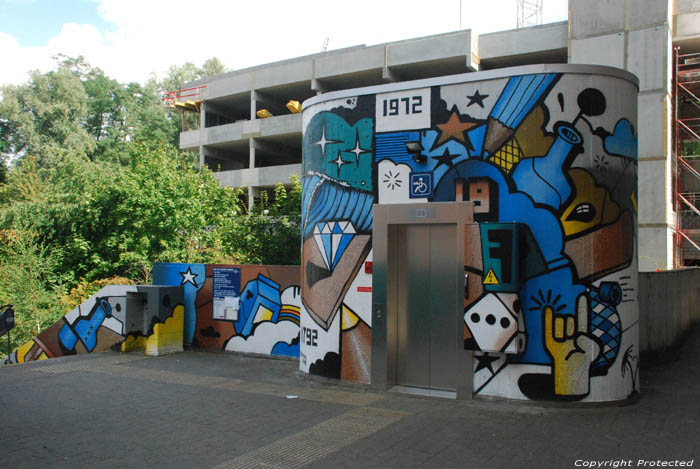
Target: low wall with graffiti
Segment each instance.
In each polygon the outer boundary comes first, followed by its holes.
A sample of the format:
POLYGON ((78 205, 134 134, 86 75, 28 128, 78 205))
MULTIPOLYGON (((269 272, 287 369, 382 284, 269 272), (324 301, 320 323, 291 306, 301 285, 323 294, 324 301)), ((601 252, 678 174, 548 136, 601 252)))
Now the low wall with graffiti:
MULTIPOLYGON (((470 200, 474 202, 473 220, 481 226, 468 232, 464 272, 469 274, 469 296, 465 295, 462 325, 465 349, 473 351, 473 394, 520 399, 611 401, 623 399, 638 390, 637 209, 637 82, 632 74, 606 67, 554 65, 523 67, 329 93, 307 100, 303 109, 302 292, 300 369, 304 372, 368 383, 373 369, 391 369, 391 365, 372 363, 372 259, 373 205, 470 200), (512 224, 520 255, 515 253, 493 228, 493 224, 512 224)), ((409 337, 423 337, 419 331, 409 331, 409 337)))
POLYGON ((646 353, 661 352, 674 346, 693 325, 700 322, 700 268, 686 268, 688 269, 657 272, 639 272, 640 339, 640 351, 646 353))
POLYGON ((111 285, 104 288, 29 341, 11 353, 8 362, 19 363, 78 354, 104 351, 117 348, 123 351, 143 350, 150 355, 182 351, 184 310, 183 289, 178 287, 143 286, 125 285, 111 285))
POLYGON ((299 357, 300 266, 217 265, 169 263, 156 263, 152 274, 154 283, 166 285, 181 285, 184 289, 184 344, 208 350, 227 351, 291 357, 299 357))

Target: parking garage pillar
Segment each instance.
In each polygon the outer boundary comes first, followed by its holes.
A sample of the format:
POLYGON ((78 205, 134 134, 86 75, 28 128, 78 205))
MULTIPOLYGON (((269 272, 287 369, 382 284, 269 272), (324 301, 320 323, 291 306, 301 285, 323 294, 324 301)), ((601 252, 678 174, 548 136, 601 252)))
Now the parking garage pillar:
MULTIPOLYGON (((203 101, 200 105, 200 142, 204 141, 202 134, 205 130, 206 126, 206 103, 203 101)), ((205 162, 205 155, 204 146, 200 144, 199 147, 199 164, 200 168, 204 166, 205 162)))

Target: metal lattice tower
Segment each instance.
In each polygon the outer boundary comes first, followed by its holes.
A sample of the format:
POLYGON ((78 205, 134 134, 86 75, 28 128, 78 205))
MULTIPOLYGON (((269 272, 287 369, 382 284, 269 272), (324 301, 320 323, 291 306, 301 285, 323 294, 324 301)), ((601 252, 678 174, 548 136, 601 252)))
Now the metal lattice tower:
POLYGON ((517 28, 538 25, 542 23, 543 0, 516 0, 517 4, 517 28))

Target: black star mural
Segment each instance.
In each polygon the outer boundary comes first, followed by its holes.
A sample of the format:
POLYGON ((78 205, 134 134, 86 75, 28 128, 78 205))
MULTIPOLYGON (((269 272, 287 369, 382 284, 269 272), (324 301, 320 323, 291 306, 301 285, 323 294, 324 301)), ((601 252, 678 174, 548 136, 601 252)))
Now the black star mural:
POLYGON ((497 356, 489 356, 488 353, 483 354, 485 355, 479 356, 474 355, 478 362, 477 366, 475 370, 475 373, 481 370, 486 368, 494 374, 494 371, 492 365, 493 362, 498 360, 500 358, 497 356))
POLYGON ((442 164, 446 165, 449 168, 454 168, 453 161, 456 158, 460 155, 455 155, 449 154, 448 149, 445 149, 443 155, 439 156, 432 156, 432 158, 438 161, 438 162, 435 168, 436 169, 442 164))
POLYGON ((484 94, 480 94, 478 90, 476 90, 475 94, 470 96, 468 94, 467 97, 469 100, 469 104, 468 102, 467 107, 471 106, 473 104, 477 104, 482 108, 484 108, 483 100, 489 96, 489 95, 484 94))

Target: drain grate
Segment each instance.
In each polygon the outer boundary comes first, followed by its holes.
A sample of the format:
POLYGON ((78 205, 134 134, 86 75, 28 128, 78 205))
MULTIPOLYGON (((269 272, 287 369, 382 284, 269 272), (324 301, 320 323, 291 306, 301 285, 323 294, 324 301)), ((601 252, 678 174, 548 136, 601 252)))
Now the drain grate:
POLYGON ((233 469, 263 467, 269 467, 290 468, 301 467, 335 452, 400 420, 410 413, 377 408, 360 407, 299 432, 218 465, 215 469, 233 469))

